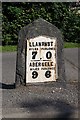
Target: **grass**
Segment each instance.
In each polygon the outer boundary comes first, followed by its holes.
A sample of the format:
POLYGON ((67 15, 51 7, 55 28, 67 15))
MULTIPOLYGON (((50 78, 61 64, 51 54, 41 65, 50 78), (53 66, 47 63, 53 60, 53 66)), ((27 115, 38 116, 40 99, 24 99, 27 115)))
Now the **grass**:
MULTIPOLYGON (((14 46, 8 45, 6 46, 0 46, 0 52, 12 52, 17 51, 17 46, 14 46)), ((77 48, 75 47, 80 48, 80 42, 79 44, 77 43, 73 43, 65 42, 64 44, 64 48, 77 48)))
POLYGON ((12 52, 17 51, 17 46, 14 46, 8 45, 6 46, 0 46, 0 52, 12 52))
POLYGON ((64 48, 80 48, 80 43, 76 43, 66 42, 64 44, 64 48))

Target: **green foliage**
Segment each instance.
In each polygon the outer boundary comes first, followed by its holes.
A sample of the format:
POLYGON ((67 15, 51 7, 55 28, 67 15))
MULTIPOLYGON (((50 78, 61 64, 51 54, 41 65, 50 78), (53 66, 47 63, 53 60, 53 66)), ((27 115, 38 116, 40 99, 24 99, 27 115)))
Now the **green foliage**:
POLYGON ((34 20, 39 18, 40 17, 46 20, 55 25, 60 29, 64 36, 64 40, 66 41, 75 42, 80 42, 79 40, 80 26, 79 22, 80 20, 80 15, 76 14, 77 12, 77 10, 72 11, 69 7, 70 3, 66 2, 67 3, 63 2, 64 3, 60 2, 33 2, 35 3, 29 2, 30 3, 26 2, 3 2, 2 5, 3 20, 2 24, 3 32, 3 45, 8 45, 17 44, 18 38, 18 34, 20 29, 28 24, 34 20))

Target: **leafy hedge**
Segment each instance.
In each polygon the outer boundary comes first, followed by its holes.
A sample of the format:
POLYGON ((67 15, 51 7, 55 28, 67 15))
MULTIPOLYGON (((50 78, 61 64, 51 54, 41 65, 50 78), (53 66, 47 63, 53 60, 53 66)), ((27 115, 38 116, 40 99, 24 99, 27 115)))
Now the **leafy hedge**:
POLYGON ((20 29, 34 20, 39 18, 40 17, 41 17, 46 20, 58 27, 62 32, 63 36, 64 34, 64 39, 65 41, 74 42, 80 42, 79 40, 80 28, 80 23, 79 25, 80 18, 80 14, 77 14, 77 9, 73 11, 73 10, 70 9, 70 4, 72 3, 65 2, 67 3, 63 2, 64 3, 54 2, 37 2, 31 3, 33 2, 3 2, 2 5, 2 11, 3 17, 2 26, 3 30, 2 34, 3 38, 3 45, 8 45, 17 44, 18 38, 18 34, 20 29))

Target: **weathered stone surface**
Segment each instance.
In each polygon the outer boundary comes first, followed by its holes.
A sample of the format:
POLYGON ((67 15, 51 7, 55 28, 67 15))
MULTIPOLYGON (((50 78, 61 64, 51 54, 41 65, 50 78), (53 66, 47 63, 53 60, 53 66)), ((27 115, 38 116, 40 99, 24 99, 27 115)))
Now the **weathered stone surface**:
POLYGON ((65 82, 65 73, 64 62, 63 47, 63 38, 61 33, 59 29, 55 26, 41 18, 38 18, 40 19, 34 21, 30 24, 22 28, 19 33, 18 44, 17 56, 16 67, 16 85, 25 84, 26 84, 26 48, 27 50, 26 46, 27 42, 26 41, 30 39, 32 39, 39 36, 46 36, 51 38, 52 37, 56 38, 57 42, 57 58, 58 74, 58 78, 57 82, 65 82))

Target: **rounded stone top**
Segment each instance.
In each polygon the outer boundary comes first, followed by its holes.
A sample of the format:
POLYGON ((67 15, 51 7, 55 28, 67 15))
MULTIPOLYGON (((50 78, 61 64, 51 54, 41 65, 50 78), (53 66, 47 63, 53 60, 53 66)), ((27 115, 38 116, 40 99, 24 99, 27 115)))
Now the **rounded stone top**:
POLYGON ((63 40, 59 38, 62 38, 62 35, 60 31, 56 26, 41 18, 40 18, 36 20, 35 20, 31 23, 24 27, 20 30, 20 34, 23 30, 24 35, 26 38, 27 39, 36 38, 34 37, 43 36, 54 37, 61 40, 61 41, 63 40))

